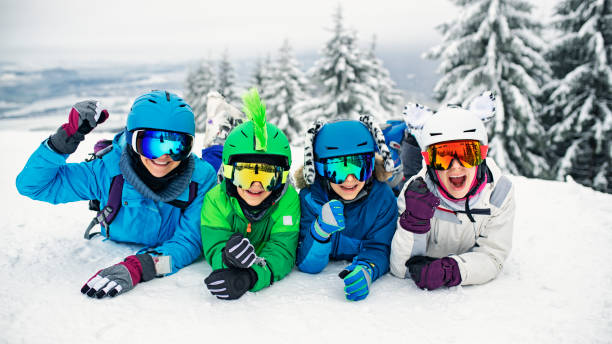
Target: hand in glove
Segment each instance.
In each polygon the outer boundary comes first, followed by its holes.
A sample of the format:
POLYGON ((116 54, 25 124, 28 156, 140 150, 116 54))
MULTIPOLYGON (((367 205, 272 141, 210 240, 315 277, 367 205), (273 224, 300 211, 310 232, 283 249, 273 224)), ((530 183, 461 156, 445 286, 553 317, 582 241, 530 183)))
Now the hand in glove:
POLYGON ((335 232, 343 230, 345 227, 345 220, 343 212, 344 208, 343 203, 337 200, 331 200, 323 205, 320 213, 317 219, 311 224, 311 233, 313 237, 319 241, 324 242, 328 240, 331 235, 335 232))
POLYGON ((222 260, 225 265, 229 267, 243 268, 250 268, 259 258, 255 253, 254 247, 249 240, 239 233, 234 233, 226 243, 226 245, 222 252, 222 260))
POLYGON ((422 234, 427 233, 430 229, 430 219, 432 218, 436 208, 440 204, 440 200, 434 194, 429 191, 425 182, 420 176, 414 180, 409 184, 404 193, 406 209, 400 216, 399 222, 401 227, 406 230, 418 234, 422 234))
POLYGON ((368 296, 373 272, 372 267, 367 263, 359 261, 348 266, 342 271, 339 273, 339 277, 343 279, 345 285, 344 292, 347 300, 356 301, 363 300, 368 296))
POLYGON ((409 270, 411 277, 419 288, 424 289, 433 290, 445 286, 450 287, 458 285, 461 283, 461 274, 457 263, 453 258, 445 257, 440 259, 423 256, 414 256, 405 263, 409 270))
POLYGON ((48 144, 53 150, 61 154, 72 154, 77 148, 80 142, 84 140, 84 136, 90 132, 99 124, 104 122, 109 116, 108 110, 103 110, 99 111, 97 102, 92 100, 87 100, 75 104, 70 111, 68 123, 63 124, 54 134, 49 137, 48 144))
POLYGON ((148 254, 130 255, 122 262, 99 271, 82 286, 81 292, 87 296, 101 298, 107 295, 111 297, 124 293, 134 288, 134 286, 140 282, 145 282, 150 280, 156 276, 155 264, 153 258, 148 254))
POLYGON ((234 300, 239 298, 254 286, 258 279, 255 271, 251 269, 226 268, 213 271, 204 281, 209 291, 215 296, 220 299, 227 300, 234 300))

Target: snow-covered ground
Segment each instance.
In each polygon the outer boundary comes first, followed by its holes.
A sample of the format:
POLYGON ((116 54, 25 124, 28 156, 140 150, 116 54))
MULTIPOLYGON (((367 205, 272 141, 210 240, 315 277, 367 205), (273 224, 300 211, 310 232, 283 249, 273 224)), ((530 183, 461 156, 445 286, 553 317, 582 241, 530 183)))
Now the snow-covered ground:
MULTIPOLYGON (((305 342, 364 343, 610 343, 612 337, 612 197, 570 182, 564 183, 514 177, 517 205, 514 248, 500 276, 486 285, 427 291, 420 290, 410 281, 386 275, 374 284, 367 300, 355 303, 344 300, 342 281, 336 276, 347 262, 332 263, 319 275, 308 275, 295 270, 283 280, 257 293, 248 293, 239 300, 230 302, 217 300, 204 287, 203 280, 212 270, 202 259, 174 275, 138 285, 134 290, 114 299, 92 300, 79 293, 80 286, 97 270, 115 263, 139 248, 97 239, 88 242, 81 237, 92 216, 85 202, 54 206, 20 196, 15 189, 15 179, 30 154, 51 131, 13 130, 14 126, 0 121, 0 149, 2 162, 0 180, 0 343, 156 343, 161 342, 234 343, 305 342)), ((69 161, 81 161, 97 139, 112 134, 93 132, 69 161)))

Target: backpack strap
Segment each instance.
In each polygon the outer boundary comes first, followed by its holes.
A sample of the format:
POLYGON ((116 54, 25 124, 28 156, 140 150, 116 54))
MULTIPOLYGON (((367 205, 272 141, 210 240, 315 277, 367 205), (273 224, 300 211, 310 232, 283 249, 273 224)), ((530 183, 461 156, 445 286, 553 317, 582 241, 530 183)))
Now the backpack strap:
POLYGON ((116 216, 121 206, 121 202, 124 179, 123 175, 120 174, 112 178, 109 194, 108 201, 104 208, 97 212, 96 216, 91 221, 84 234, 84 238, 89 240, 102 232, 98 232, 90 233, 92 229, 95 225, 100 224, 106 229, 107 237, 108 235, 109 226, 116 216))
MULTIPOLYGON (((124 177, 120 174, 112 178, 111 186, 109 190, 109 196, 108 201, 104 208, 97 212, 96 216, 92 220, 85 231, 84 235, 84 239, 88 240, 101 233, 100 231, 91 233, 91 231, 97 224, 101 224, 106 229, 107 237, 109 232, 109 226, 113 221, 122 205, 121 201, 124 182, 124 177)), ((189 197, 187 201, 174 200, 166 203, 181 209, 181 213, 192 204, 197 195, 198 189, 198 184, 193 181, 189 185, 189 197)))

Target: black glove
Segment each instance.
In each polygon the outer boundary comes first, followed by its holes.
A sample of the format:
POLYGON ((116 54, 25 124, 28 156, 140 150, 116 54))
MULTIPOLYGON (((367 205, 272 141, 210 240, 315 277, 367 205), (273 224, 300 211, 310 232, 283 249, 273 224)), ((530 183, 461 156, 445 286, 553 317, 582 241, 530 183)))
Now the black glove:
POLYGON ((411 277, 411 278, 416 284, 420 283, 421 275, 421 271, 430 263, 438 259, 426 256, 414 256, 409 259, 405 264, 406 267, 408 267, 411 277))
POLYGON ((239 233, 234 233, 228 240, 225 247, 222 252, 222 260, 225 265, 229 267, 243 268, 243 269, 251 267, 255 261, 257 257, 253 246, 248 239, 239 233))
POLYGON ((84 136, 93 130, 97 124, 103 123, 107 119, 109 115, 107 110, 102 110, 99 115, 99 118, 96 119, 97 109, 97 102, 93 100, 87 100, 75 104, 70 111, 68 123, 63 124, 54 134, 49 137, 48 144, 53 150, 61 154, 72 154, 77 148, 80 142, 84 140, 84 136))
POLYGON ((243 294, 254 286, 258 279, 255 271, 251 269, 226 268, 213 271, 204 281, 209 291, 215 296, 220 299, 227 300, 234 300, 240 298, 243 294))

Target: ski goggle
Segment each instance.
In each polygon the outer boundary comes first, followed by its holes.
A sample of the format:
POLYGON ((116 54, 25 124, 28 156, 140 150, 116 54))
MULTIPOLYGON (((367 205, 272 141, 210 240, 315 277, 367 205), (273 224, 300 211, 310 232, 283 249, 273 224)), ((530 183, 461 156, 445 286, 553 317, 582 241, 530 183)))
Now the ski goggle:
POLYGON ((324 177, 331 182, 335 184, 342 184, 351 174, 360 181, 365 181, 371 177, 374 167, 374 153, 364 153, 366 154, 361 154, 338 157, 321 159, 319 161, 315 161, 315 167, 318 174, 324 177))
POLYGON ((224 164, 223 173, 225 178, 231 180, 233 184, 243 189, 250 189, 252 182, 260 182, 266 191, 271 191, 275 189, 286 182, 289 171, 285 171, 283 167, 264 163, 240 162, 236 162, 230 165, 224 164))
POLYGON ((133 148, 137 153, 150 159, 156 159, 167 154, 175 161, 185 160, 191 153, 193 141, 193 137, 189 134, 166 131, 152 130, 145 129, 133 131, 131 142, 133 148))
POLYGON ((430 145, 425 152, 421 152, 427 165, 431 166, 434 170, 444 170, 449 169, 454 159, 457 159, 462 166, 469 168, 480 165, 487 155, 488 146, 484 145, 481 145, 479 141, 471 140, 460 140, 456 141, 443 142, 430 145))

